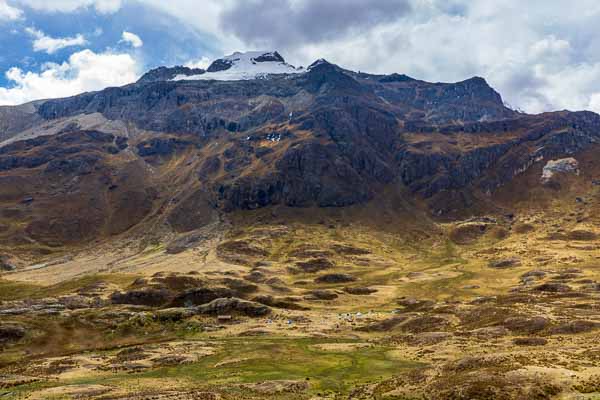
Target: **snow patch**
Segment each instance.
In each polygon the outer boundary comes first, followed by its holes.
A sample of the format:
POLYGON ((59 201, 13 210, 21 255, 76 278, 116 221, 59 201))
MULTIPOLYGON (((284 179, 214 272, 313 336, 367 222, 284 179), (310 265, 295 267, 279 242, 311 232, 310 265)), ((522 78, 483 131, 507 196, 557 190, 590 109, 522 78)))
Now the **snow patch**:
POLYGON ((219 60, 224 64, 232 65, 228 69, 212 72, 206 72, 202 74, 188 76, 184 75, 177 75, 171 81, 190 80, 217 80, 222 81, 263 79, 275 74, 295 74, 307 72, 303 67, 297 68, 283 61, 274 60, 281 57, 276 52, 258 51, 252 51, 250 52, 236 52, 219 60), (267 60, 260 60, 266 58, 267 60))

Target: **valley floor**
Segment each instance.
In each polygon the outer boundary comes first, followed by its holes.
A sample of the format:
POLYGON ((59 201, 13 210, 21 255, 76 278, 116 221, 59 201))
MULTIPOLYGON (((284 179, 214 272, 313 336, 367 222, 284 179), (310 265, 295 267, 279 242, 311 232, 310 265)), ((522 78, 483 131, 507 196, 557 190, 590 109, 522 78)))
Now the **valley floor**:
POLYGON ((269 221, 178 239, 174 243, 116 247, 112 242, 0 276, 0 398, 40 399, 589 399, 600 398, 600 243, 594 217, 585 216, 583 223, 577 216, 528 213, 527 217, 488 217, 447 224, 413 225, 402 232, 343 222, 335 217, 312 223, 269 221), (552 228, 560 217, 561 235, 552 228))

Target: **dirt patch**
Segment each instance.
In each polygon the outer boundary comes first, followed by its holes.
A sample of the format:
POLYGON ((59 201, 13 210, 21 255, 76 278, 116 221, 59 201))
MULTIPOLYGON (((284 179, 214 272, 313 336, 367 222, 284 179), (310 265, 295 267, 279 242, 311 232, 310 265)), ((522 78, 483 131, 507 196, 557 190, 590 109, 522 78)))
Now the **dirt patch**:
POLYGON ((325 343, 312 345, 311 347, 321 351, 334 352, 352 352, 361 349, 372 347, 373 345, 369 343, 360 343, 353 342, 349 343, 325 343))

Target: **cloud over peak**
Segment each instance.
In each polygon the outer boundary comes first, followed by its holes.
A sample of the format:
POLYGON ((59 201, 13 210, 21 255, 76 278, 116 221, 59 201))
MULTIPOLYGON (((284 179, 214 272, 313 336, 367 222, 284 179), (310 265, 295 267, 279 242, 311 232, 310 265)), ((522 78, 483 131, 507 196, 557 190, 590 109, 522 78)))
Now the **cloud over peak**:
POLYGON ((306 0, 302 1, 288 0, 249 0, 235 2, 222 13, 220 21, 223 29, 234 34, 245 42, 258 45, 271 44, 278 48, 287 48, 295 43, 320 42, 344 37, 351 33, 360 33, 370 29, 377 25, 392 22, 407 14, 411 9, 410 0, 382 0, 367 2, 360 0, 306 0))

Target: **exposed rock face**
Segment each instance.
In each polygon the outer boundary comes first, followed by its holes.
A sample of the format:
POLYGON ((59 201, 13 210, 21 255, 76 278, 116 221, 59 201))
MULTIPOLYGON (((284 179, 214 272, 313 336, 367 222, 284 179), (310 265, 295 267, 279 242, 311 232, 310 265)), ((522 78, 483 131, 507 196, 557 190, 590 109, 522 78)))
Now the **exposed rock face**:
POLYGON ((22 326, 15 324, 0 324, 0 345, 7 343, 18 341, 25 337, 26 333, 26 329, 22 326))
POLYGON ((233 64, 234 63, 230 60, 219 59, 212 62, 210 66, 208 67, 207 72, 214 72, 223 71, 231 68, 233 64))
POLYGON ((574 158, 564 158, 566 159, 552 160, 548 161, 544 167, 543 170, 541 179, 542 183, 546 183, 550 181, 556 173, 572 173, 578 175, 579 173, 579 165, 578 161, 574 158))
POLYGON ((198 68, 191 68, 180 66, 174 67, 160 67, 149 71, 142 76, 138 81, 138 83, 147 83, 165 81, 171 80, 177 76, 183 75, 186 76, 190 76, 202 74, 206 72, 205 70, 198 68))
POLYGON ((172 299, 172 295, 169 291, 165 289, 146 288, 139 290, 133 290, 125 292, 116 292, 111 295, 111 299, 114 304, 122 304, 141 305, 155 307, 167 304, 172 299))

